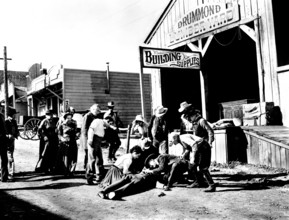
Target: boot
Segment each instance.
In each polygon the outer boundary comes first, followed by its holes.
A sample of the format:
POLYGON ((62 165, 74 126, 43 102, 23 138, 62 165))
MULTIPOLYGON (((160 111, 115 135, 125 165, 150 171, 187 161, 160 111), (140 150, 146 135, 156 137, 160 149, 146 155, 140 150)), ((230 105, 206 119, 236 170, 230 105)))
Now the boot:
POLYGON ((216 190, 216 184, 214 184, 210 185, 206 190, 205 188, 204 192, 215 192, 216 190))

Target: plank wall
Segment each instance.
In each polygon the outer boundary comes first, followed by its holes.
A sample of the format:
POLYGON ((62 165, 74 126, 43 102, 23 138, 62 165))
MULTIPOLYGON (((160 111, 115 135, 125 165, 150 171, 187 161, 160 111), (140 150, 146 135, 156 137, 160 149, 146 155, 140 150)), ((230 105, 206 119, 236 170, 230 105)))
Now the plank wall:
POLYGON ((289 128, 282 126, 265 126, 263 127, 255 128, 248 130, 249 129, 244 130, 248 141, 248 145, 247 152, 248 163, 253 164, 258 164, 276 168, 283 168, 289 170, 289 142, 288 138, 289 132, 289 128))
MULTIPOLYGON (((115 105, 115 110, 118 112, 121 119, 125 126, 132 122, 137 114, 141 114, 141 104, 140 85, 139 74, 135 73, 115 72, 110 72, 110 93, 108 94, 104 91, 108 88, 107 85, 106 71, 92 71, 86 70, 64 69, 64 100, 69 98, 70 106, 74 107, 77 111, 82 111, 90 108, 92 104, 96 103, 100 104, 102 110, 106 110, 107 101, 114 101, 115 105)), ((149 74, 144 74, 144 90, 147 121, 151 118, 151 79, 149 74)))

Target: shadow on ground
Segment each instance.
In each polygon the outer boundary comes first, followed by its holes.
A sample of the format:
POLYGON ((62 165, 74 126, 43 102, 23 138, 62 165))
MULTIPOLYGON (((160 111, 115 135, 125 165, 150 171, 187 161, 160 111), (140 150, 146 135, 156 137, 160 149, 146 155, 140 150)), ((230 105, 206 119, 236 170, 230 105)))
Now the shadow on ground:
POLYGON ((6 193, 1 190, 0 193, 0 219, 5 220, 30 220, 34 219, 49 220, 66 220, 67 218, 48 212, 45 210, 26 201, 17 198, 6 193))

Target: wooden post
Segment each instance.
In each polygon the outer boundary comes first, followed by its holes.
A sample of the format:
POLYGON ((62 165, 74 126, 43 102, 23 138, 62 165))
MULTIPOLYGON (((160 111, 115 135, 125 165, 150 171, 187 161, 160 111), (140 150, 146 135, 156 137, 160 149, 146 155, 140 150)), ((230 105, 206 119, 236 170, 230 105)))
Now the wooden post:
POLYGON ((140 54, 140 76, 139 74, 140 82, 140 87, 141 99, 141 103, 142 115, 144 119, 146 119, 145 104, 145 100, 143 88, 144 87, 143 78, 143 72, 142 61, 143 57, 141 52, 141 48, 139 48, 140 54))
POLYGON ((6 46, 4 46, 4 54, 3 58, 4 62, 4 88, 5 104, 5 118, 9 117, 8 116, 9 103, 8 86, 8 81, 7 64, 7 55, 6 46))
MULTIPOLYGON (((207 118, 207 112, 206 103, 207 105, 205 85, 203 74, 201 70, 199 71, 200 79, 201 94, 202 110, 202 115, 206 120, 207 118)), ((203 57, 204 54, 202 52, 203 48, 202 41, 201 39, 199 40, 198 41, 198 45, 203 57)))
POLYGON ((127 151, 125 152, 129 153, 130 138, 131 129, 132 125, 130 124, 128 125, 127 134, 127 140, 126 147, 127 151))
POLYGON ((205 87, 205 83, 202 71, 200 69, 199 73, 200 77, 201 94, 202 110, 202 115, 204 119, 207 119, 206 100, 207 102, 205 92, 206 91, 205 87))
POLYGON ((109 66, 109 62, 106 62, 107 66, 106 77, 107 75, 107 89, 105 91, 106 94, 109 94, 110 92, 110 77, 109 66))

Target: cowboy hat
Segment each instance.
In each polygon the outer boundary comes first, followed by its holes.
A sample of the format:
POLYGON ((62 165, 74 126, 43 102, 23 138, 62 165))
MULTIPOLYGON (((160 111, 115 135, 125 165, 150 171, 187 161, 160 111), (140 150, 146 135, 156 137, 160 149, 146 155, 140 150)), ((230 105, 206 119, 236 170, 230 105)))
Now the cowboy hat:
POLYGON ((12 116, 16 114, 20 112, 17 112, 15 108, 9 106, 8 111, 8 115, 11 116, 12 116))
POLYGON ((143 115, 137 115, 135 119, 135 121, 145 122, 144 121, 144 120, 142 116, 143 115))
POLYGON ((168 109, 169 108, 164 108, 163 106, 159 106, 156 110, 155 114, 157 118, 158 117, 163 116, 165 113, 166 115, 166 113, 168 109))
POLYGON ((52 115, 53 114, 52 110, 48 110, 50 109, 46 110, 45 115, 52 115))
POLYGON ((185 110, 193 104, 190 104, 185 101, 186 102, 182 102, 180 105, 180 108, 177 110, 181 113, 185 111, 183 110, 185 110))
POLYGON ((114 103, 115 102, 111 101, 107 103, 107 107, 114 107, 114 103))
POLYGON ((151 154, 146 158, 145 163, 146 164, 144 164, 146 168, 149 168, 149 164, 152 159, 156 159, 159 155, 160 154, 154 154, 156 153, 152 154, 151 154))
POLYGON ((65 119, 66 119, 68 115, 74 116, 73 115, 73 113, 71 112, 66 112, 63 117, 65 119))

